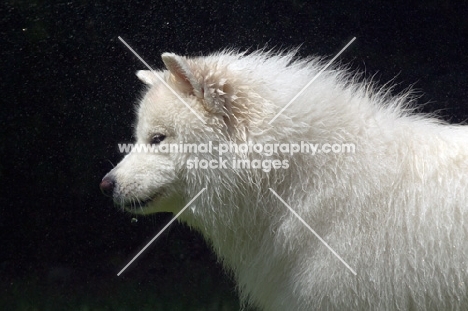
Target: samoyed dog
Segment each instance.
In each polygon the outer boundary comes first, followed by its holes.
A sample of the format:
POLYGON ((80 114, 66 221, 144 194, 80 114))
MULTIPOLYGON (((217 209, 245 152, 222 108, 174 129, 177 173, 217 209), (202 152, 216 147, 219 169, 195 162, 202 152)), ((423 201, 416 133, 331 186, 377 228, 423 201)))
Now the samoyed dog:
POLYGON ((468 310, 468 126, 446 124, 435 117, 414 113, 414 98, 409 94, 391 95, 391 88, 379 88, 338 68, 327 69, 317 76, 325 64, 319 58, 299 59, 293 53, 223 51, 209 56, 190 58, 168 53, 161 55, 167 69, 155 72, 140 71, 136 74, 148 87, 138 106, 135 145, 119 164, 106 175, 100 185, 103 192, 125 209, 134 213, 179 212, 198 194, 178 219, 201 232, 220 260, 237 281, 241 301, 262 310, 468 310), (300 93, 313 78, 313 83, 300 93))

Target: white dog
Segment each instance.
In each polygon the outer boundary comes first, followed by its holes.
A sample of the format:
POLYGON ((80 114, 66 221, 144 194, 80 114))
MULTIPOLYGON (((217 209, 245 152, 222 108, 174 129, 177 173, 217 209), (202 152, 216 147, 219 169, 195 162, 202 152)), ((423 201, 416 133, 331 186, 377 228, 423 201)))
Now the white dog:
POLYGON ((152 152, 133 149, 102 181, 101 189, 127 210, 145 214, 162 211, 178 212, 202 189, 207 188, 178 218, 202 233, 224 265, 235 277, 242 300, 265 310, 468 310, 468 127, 446 124, 435 119, 413 113, 409 93, 392 97, 387 89, 377 89, 336 68, 324 71, 295 101, 287 105, 324 66, 319 59, 296 60, 293 53, 276 54, 260 52, 246 54, 227 51, 205 57, 187 58, 168 53, 161 55, 168 70, 156 72, 164 82, 148 71, 138 71, 138 77, 150 87, 139 105, 136 132, 137 144, 154 147, 152 152))

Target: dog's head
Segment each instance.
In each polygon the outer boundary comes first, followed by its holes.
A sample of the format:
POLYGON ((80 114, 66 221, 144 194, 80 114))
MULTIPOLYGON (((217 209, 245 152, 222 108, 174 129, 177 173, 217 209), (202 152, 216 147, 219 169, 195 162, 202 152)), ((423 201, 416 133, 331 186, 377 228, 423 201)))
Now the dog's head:
MULTIPOLYGON (((256 113, 249 110, 258 108, 254 106, 246 107, 243 94, 247 89, 233 87, 237 75, 230 75, 228 66, 221 66, 217 57, 188 59, 171 53, 163 53, 162 58, 167 70, 163 71, 138 71, 137 75, 139 79, 149 86, 137 110, 137 121, 135 133, 136 141, 132 149, 117 166, 104 177, 100 185, 102 192, 113 198, 115 203, 134 213, 146 214, 163 211, 176 212, 182 208, 184 203, 183 189, 189 186, 188 179, 196 180, 195 173, 187 171, 187 161, 192 155, 185 152, 170 150, 169 145, 207 143, 211 141, 237 141, 245 139, 247 129, 256 113)), ((195 156, 204 157, 215 156, 204 153, 195 156)), ((204 185, 191 185, 202 188, 204 185)), ((225 65, 230 62, 224 59, 225 65)))

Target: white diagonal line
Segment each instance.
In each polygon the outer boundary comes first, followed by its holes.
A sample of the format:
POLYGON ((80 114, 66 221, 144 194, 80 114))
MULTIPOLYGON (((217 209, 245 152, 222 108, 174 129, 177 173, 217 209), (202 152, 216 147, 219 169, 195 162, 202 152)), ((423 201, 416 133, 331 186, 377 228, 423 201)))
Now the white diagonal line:
POLYGON ((144 61, 142 57, 131 48, 129 44, 127 44, 119 35, 118 38, 135 56, 136 56, 162 83, 190 110, 203 124, 207 123, 200 117, 198 113, 185 102, 174 89, 170 86, 144 61))
POLYGON ((192 202, 193 202, 206 190, 206 186, 189 202, 186 205, 180 212, 176 214, 170 222, 162 229, 160 231, 136 256, 116 275, 119 276, 148 248, 168 227, 188 208, 192 202))
POLYGON ((287 203, 271 188, 268 189, 288 208, 305 226, 323 243, 340 261, 355 275, 357 275, 357 273, 339 256, 322 238, 304 221, 287 203))
POLYGON ((344 47, 336 54, 334 58, 329 61, 326 66, 324 66, 320 72, 316 74, 308 84, 290 100, 275 116, 273 119, 268 122, 268 124, 270 124, 290 106, 307 88, 314 82, 316 78, 332 64, 352 43, 356 38, 357 37, 353 37, 348 44, 344 47))

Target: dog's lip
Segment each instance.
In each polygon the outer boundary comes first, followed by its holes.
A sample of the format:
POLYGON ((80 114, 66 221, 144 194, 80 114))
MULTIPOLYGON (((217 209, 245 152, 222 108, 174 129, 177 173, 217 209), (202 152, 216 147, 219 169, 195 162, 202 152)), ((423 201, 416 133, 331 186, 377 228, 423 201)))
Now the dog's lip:
POLYGON ((147 199, 143 200, 135 200, 129 201, 123 204, 122 207, 127 210, 131 211, 131 210, 143 208, 143 209, 153 202, 157 200, 163 196, 163 193, 159 191, 149 196, 148 197, 147 199))

